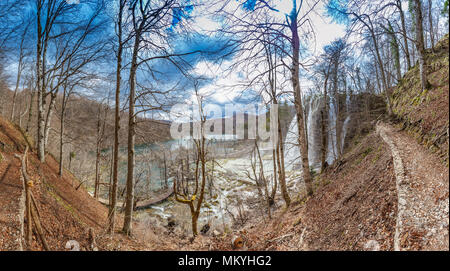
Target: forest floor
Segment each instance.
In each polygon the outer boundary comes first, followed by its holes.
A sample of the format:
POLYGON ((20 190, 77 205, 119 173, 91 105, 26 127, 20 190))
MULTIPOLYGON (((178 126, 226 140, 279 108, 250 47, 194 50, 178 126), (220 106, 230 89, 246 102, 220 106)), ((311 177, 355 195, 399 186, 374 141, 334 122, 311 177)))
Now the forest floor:
MULTIPOLYGON (((28 161, 27 166, 28 175, 34 184, 31 189, 37 203, 38 211, 46 240, 51 250, 66 250, 67 241, 73 240, 79 243, 81 250, 144 250, 155 249, 131 237, 127 237, 121 234, 108 235, 105 230, 107 223, 108 209, 88 194, 84 187, 80 183, 70 172, 65 170, 61 178, 58 174, 58 163, 51 155, 47 155, 46 163, 40 163, 35 153, 29 152, 27 157, 28 161), (89 236, 90 229, 94 232, 95 244, 93 244, 89 236)), ((0 117, 0 238, 0 251, 7 250, 44 250, 41 242, 34 233, 31 247, 24 243, 24 231, 28 222, 24 219, 24 186, 21 177, 21 163, 15 155, 22 155, 24 151, 27 141, 18 128, 0 117)), ((116 228, 121 228, 123 218, 119 215, 116 222, 116 228)))
MULTIPOLYGON (((327 168, 323 174, 314 175, 314 195, 309 198, 301 198, 292 194, 293 203, 289 208, 279 207, 273 210, 271 217, 261 215, 261 210, 254 210, 245 225, 236 228, 233 232, 214 236, 210 233, 198 236, 195 240, 187 237, 181 238, 167 230, 162 231, 149 224, 135 224, 133 237, 128 237, 117 232, 112 237, 105 232, 108 209, 93 198, 70 172, 65 171, 62 178, 58 176, 58 164, 52 156, 48 156, 45 164, 40 163, 35 153, 28 154, 28 173, 34 182, 32 190, 36 199, 46 238, 51 250, 66 250, 67 241, 74 240, 80 244, 81 250, 232 250, 232 240, 236 235, 244 240, 244 250, 448 250, 449 219, 448 215, 449 183, 449 169, 437 154, 422 146, 407 132, 386 123, 380 123, 368 135, 356 137, 348 150, 339 161, 327 168), (89 229, 95 232, 95 245, 89 237, 89 229)), ((26 222, 24 218, 23 184, 20 175, 20 161, 14 156, 23 152, 28 141, 16 127, 0 118, 0 155, 0 250, 43 250, 39 239, 34 238, 31 246, 26 245, 23 238, 26 222)), ((120 214, 117 220, 117 229, 123 224, 120 214)))
POLYGON ((287 210, 282 208, 274 212, 271 218, 258 216, 252 219, 242 228, 227 236, 206 240, 202 236, 191 245, 190 249, 207 249, 230 250, 233 236, 240 236, 244 241, 244 250, 449 250, 449 224, 449 170, 437 154, 422 146, 408 133, 385 123, 379 123, 376 130, 364 137, 356 138, 352 147, 339 162, 335 163, 322 174, 315 177, 315 191, 312 198, 297 200, 287 210))
POLYGON ((340 161, 332 165, 322 174, 315 176, 314 181, 314 195, 309 198, 297 198, 296 195, 291 195, 293 202, 287 210, 283 207, 274 212, 271 218, 258 216, 254 218, 243 228, 229 236, 215 239, 214 249, 225 250, 232 249, 231 242, 232 235, 241 236, 245 244, 243 249, 254 250, 368 250, 374 249, 387 250, 394 250, 393 244, 397 211, 397 198, 392 158, 387 145, 372 131, 369 135, 355 139, 353 148, 344 155, 340 161))

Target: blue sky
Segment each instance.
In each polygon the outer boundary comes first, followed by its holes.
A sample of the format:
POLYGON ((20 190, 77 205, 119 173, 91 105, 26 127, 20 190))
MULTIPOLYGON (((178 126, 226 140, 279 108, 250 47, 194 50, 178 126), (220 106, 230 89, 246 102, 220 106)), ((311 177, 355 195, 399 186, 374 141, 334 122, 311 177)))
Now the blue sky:
MULTIPOLYGON (((218 64, 214 61, 202 60, 196 63, 194 71, 198 74, 203 74, 213 79, 209 84, 204 86, 204 92, 212 92, 212 96, 217 103, 233 102, 236 99, 242 99, 241 89, 237 88, 232 88, 228 90, 225 86, 233 85, 240 81, 244 76, 238 72, 227 74, 221 72, 234 62, 232 58, 218 64)), ((310 58, 320 55, 323 51, 323 47, 338 38, 345 34, 345 26, 333 21, 329 17, 325 16, 326 12, 323 1, 320 1, 316 6, 313 13, 310 14, 310 18, 313 23, 316 35, 315 43, 308 42, 308 54, 310 58)), ((193 24, 196 29, 205 33, 210 33, 221 27, 220 21, 213 17, 205 15, 195 16, 193 24)), ((276 17, 283 22, 285 17, 292 9, 292 0, 279 0, 274 2, 276 11, 268 9, 272 16, 276 17)), ((256 0, 245 1, 241 0, 229 1, 228 9, 233 10, 240 6, 242 11, 252 9, 256 0)), ((309 87, 311 83, 303 77, 302 84, 305 87, 309 87)), ((306 8, 312 5, 314 1, 304 1, 304 7, 306 8)))
MULTIPOLYGON (((187 69, 190 74, 204 78, 201 82, 201 92, 208 95, 210 102, 221 104, 232 102, 241 103, 246 103, 253 99, 251 93, 242 94, 242 90, 237 87, 231 88, 227 86, 235 85, 248 76, 242 71, 223 72, 235 61, 235 56, 228 51, 219 50, 230 40, 216 32, 223 26, 223 19, 211 13, 211 8, 209 0, 196 0, 205 5, 182 11, 176 11, 172 21, 175 24, 172 29, 167 30, 171 38, 172 52, 177 53, 183 53, 198 50, 207 51, 207 53, 184 56, 183 60, 188 64, 187 69), (180 20, 184 17, 190 17, 188 30, 178 31, 180 20)), ((315 8, 313 13, 309 15, 316 34, 315 43, 308 43, 308 52, 309 58, 320 55, 324 46, 339 37, 343 37, 346 27, 333 21, 325 15, 324 1, 320 1, 315 8)), ((162 60, 150 63, 151 67, 157 71, 156 75, 161 88, 178 84, 184 88, 184 95, 185 102, 193 102, 192 86, 182 73, 170 62, 162 60)), ((274 7, 277 11, 268 9, 272 16, 282 21, 292 9, 292 0, 274 0, 274 7)), ((243 12, 252 8, 256 0, 245 1, 241 0, 231 0, 225 9, 232 10, 239 9, 243 12)), ((113 53, 109 61, 99 64, 98 71, 105 75, 114 73, 115 67, 113 53)), ((17 59, 10 58, 7 70, 11 76, 11 84, 13 84, 17 67, 17 59)), ((306 88, 312 84, 303 77, 301 81, 302 87, 306 88)), ((141 71, 140 75, 143 82, 153 80, 141 71)), ((303 6, 307 7, 317 1, 305 0, 303 6)), ((110 84, 107 82, 100 87, 110 88, 110 84)), ((128 78, 126 70, 122 75, 124 79, 128 78)), ((35 47, 31 46, 31 53, 34 54, 35 47)), ((81 0, 81 8, 86 10, 81 0)), ((126 94, 126 88, 122 93, 126 94)), ((35 38, 32 33, 31 37, 35 38)))

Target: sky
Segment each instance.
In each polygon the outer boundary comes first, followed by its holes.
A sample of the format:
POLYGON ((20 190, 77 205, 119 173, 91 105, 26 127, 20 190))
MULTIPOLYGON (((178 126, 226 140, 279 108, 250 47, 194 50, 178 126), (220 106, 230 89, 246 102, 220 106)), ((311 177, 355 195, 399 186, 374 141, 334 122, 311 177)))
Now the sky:
MULTIPOLYGON (((198 50, 210 51, 215 53, 205 54, 193 54, 182 58, 190 65, 190 73, 206 79, 201 81, 199 92, 208 96, 208 102, 219 104, 234 103, 238 106, 248 103, 246 95, 242 95, 242 90, 238 87, 232 87, 248 76, 242 71, 223 72, 237 60, 232 54, 222 59, 223 52, 216 52, 215 51, 228 41, 216 33, 222 26, 223 20, 211 12, 210 0, 198 0, 201 5, 187 12, 190 17, 189 28, 183 29, 183 35, 177 35, 177 25, 167 31, 173 31, 171 43, 174 52, 181 53, 198 50)), ((345 26, 333 22, 329 17, 325 16, 324 1, 320 1, 315 7, 314 12, 309 15, 316 34, 315 43, 309 43, 308 54, 312 57, 320 55, 323 51, 323 47, 338 38, 343 36, 345 32, 345 26)), ((177 84, 186 90, 183 98, 185 103, 192 103, 196 101, 192 87, 184 76, 175 66, 166 61, 157 61, 150 64, 160 72, 158 83, 162 87, 171 87, 177 84)), ((268 10, 273 17, 283 20, 292 8, 292 0, 275 0, 274 8, 279 11, 268 10)), ((230 0, 225 8, 230 11, 237 10, 243 14, 248 11, 243 8, 244 1, 251 2, 256 0, 230 0)), ((114 58, 110 63, 106 62, 99 64, 98 71, 101 71, 103 76, 108 73, 114 74, 115 70, 114 58)), ((17 68, 17 61, 12 59, 6 69, 10 74, 11 89, 14 85, 17 68)), ((152 85, 152 79, 142 73, 138 75, 138 80, 152 85)), ((307 88, 312 85, 305 77, 301 77, 301 89, 307 88)), ((304 10, 317 1, 309 0, 304 0, 304 10)), ((111 88, 111 83, 105 83, 102 87, 111 88)), ((127 84, 123 84, 124 88, 122 92, 125 97, 127 84)), ((127 78, 126 70, 121 77, 127 78)), ((72 1, 75 6, 79 1, 72 1)), ((32 54, 35 48, 31 45, 32 54)), ((220 5, 224 1, 216 1, 220 5)), ((28 11, 33 9, 31 4, 28 11)), ((188 2, 196 0, 184 0, 188 2)), ((85 2, 81 0, 81 5, 85 2)))
MULTIPOLYGON (((243 75, 238 72, 226 73, 222 72, 236 60, 232 58, 218 63, 214 59, 208 60, 201 60, 195 64, 193 71, 196 75, 201 75, 213 79, 202 87, 200 92, 204 94, 210 94, 211 100, 219 104, 234 102, 239 98, 242 90, 236 87, 228 88, 225 86, 232 86, 242 81, 243 75)), ((320 1, 316 6, 310 16, 316 35, 315 43, 310 43, 308 49, 312 57, 317 56, 323 53, 323 47, 339 37, 343 37, 345 33, 345 26, 334 22, 330 18, 325 15, 324 1, 320 1)), ((221 26, 220 21, 204 12, 200 9, 194 11, 194 18, 192 27, 196 30, 206 35, 216 32, 221 26)), ((288 13, 292 10, 292 0, 277 0, 274 8, 280 11, 278 12, 267 10, 271 15, 283 20, 288 13)), ((243 1, 234 0, 229 3, 228 9, 233 10, 241 6, 243 1)), ((301 78, 301 86, 305 88, 309 87, 313 84, 305 78, 301 78)), ((313 1, 306 0, 304 6, 306 9, 313 1)), ((191 97, 187 99, 195 102, 195 97, 191 97)))

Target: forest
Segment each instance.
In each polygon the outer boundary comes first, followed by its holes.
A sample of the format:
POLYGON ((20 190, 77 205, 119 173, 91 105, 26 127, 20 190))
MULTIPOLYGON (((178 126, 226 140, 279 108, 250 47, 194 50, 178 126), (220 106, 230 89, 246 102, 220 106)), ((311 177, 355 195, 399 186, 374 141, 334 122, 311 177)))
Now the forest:
POLYGON ((449 250, 449 0, 27 0, 0 0, 0 251, 80 250, 85 251, 144 250, 213 250, 262 251, 359 250, 374 251, 449 250))

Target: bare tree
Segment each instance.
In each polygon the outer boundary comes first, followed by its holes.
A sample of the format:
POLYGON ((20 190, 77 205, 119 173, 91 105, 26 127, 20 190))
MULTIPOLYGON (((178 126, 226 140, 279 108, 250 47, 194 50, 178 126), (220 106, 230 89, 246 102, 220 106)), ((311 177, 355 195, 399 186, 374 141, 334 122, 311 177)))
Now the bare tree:
POLYGON ((435 44, 435 38, 433 26, 432 6, 432 0, 428 0, 428 19, 428 23, 430 36, 431 48, 433 48, 435 44))
POLYGON ((403 48, 405 53, 405 57, 407 65, 407 66, 408 71, 411 67, 411 62, 409 49, 408 42, 408 38, 407 34, 408 32, 406 26, 405 16, 402 6, 401 0, 396 0, 395 3, 400 15, 401 26, 402 30, 401 34, 402 34, 404 45, 403 43, 403 48))
POLYGON ((376 30, 376 26, 373 21, 378 18, 377 16, 380 12, 389 7, 392 3, 386 4, 380 8, 377 8, 376 11, 370 13, 363 11, 368 9, 364 6, 368 4, 365 2, 351 1, 346 10, 341 9, 334 6, 329 6, 329 9, 347 16, 351 16, 354 18, 353 23, 355 24, 360 23, 368 32, 373 46, 375 58, 378 65, 378 71, 380 75, 381 79, 381 83, 383 87, 383 91, 385 95, 388 112, 389 115, 393 115, 391 101, 385 68, 380 50, 379 40, 378 39, 376 30))
POLYGON ((116 65, 116 81, 115 96, 114 127, 114 137, 112 171, 112 185, 110 189, 110 194, 109 198, 110 200, 108 218, 109 216, 108 227, 108 232, 112 234, 114 233, 115 223, 115 216, 117 200, 118 173, 119 141, 120 119, 120 101, 121 81, 122 59, 123 50, 124 46, 123 33, 123 18, 127 0, 120 0, 119 3, 117 19, 115 21, 115 25, 117 38, 116 65))
MULTIPOLYGON (((179 63, 182 56, 193 54, 202 52, 198 50, 184 53, 170 53, 171 46, 168 42, 167 34, 161 30, 166 29, 173 25, 173 18, 172 11, 177 10, 183 10, 186 6, 174 0, 162 0, 154 2, 149 1, 145 2, 136 0, 130 2, 129 7, 132 29, 130 34, 133 39, 129 78, 128 115, 127 168, 127 189, 125 211, 125 216, 123 230, 124 234, 131 234, 131 224, 133 208, 135 155, 134 150, 136 131, 136 118, 137 114, 153 110, 162 109, 162 105, 154 106, 145 102, 139 105, 143 110, 136 110, 137 97, 145 100, 145 95, 147 94, 153 97, 157 93, 162 93, 155 90, 145 91, 136 96, 138 86, 142 87, 137 82, 136 77, 139 67, 145 64, 147 67, 149 62, 156 60, 167 60, 177 68, 183 72, 183 67, 179 63)), ((180 20, 183 18, 176 18, 180 20)))
POLYGON ((15 110, 17 93, 18 91, 22 73, 24 69, 24 59, 26 55, 25 54, 25 47, 24 49, 25 43, 25 39, 27 36, 28 32, 31 22, 31 20, 27 20, 29 21, 25 22, 26 25, 21 36, 19 48, 19 58, 18 62, 17 75, 15 87, 14 91, 12 104, 11 115, 10 117, 11 121, 14 121, 15 110))
POLYGON ((323 172, 327 166, 327 162, 326 162, 328 150, 328 116, 329 112, 328 91, 328 82, 330 75, 331 67, 331 62, 327 56, 325 56, 325 63, 329 62, 330 64, 324 64, 327 66, 321 68, 320 71, 324 77, 323 88, 323 108, 321 111, 321 138, 322 136, 321 145, 321 172, 323 172))
POLYGON ((198 105, 199 118, 198 122, 194 124, 194 134, 197 134, 198 139, 193 139, 195 147, 196 157, 194 178, 195 182, 192 194, 186 189, 183 191, 179 191, 178 186, 178 182, 184 178, 179 175, 182 174, 180 169, 178 170, 179 174, 178 181, 174 181, 173 186, 176 201, 188 205, 191 213, 192 232, 194 237, 198 235, 197 223, 204 198, 205 187, 207 179, 207 170, 206 166, 207 160, 207 144, 205 134, 205 129, 206 115, 204 112, 203 103, 204 97, 200 96, 198 92, 198 80, 195 83, 195 88, 198 105))
MULTIPOLYGON (((281 58, 279 65, 287 70, 290 75, 284 74, 285 77, 289 76, 292 88, 291 94, 295 105, 298 128, 298 145, 300 149, 302 164, 303 180, 306 184, 307 192, 308 196, 312 194, 312 180, 309 169, 308 148, 306 140, 306 131, 302 100, 302 91, 300 87, 300 66, 305 66, 300 61, 300 38, 299 29, 305 38, 312 36, 314 32, 309 16, 312 11, 319 2, 314 0, 309 6, 304 6, 302 0, 298 6, 296 0, 292 0, 292 9, 290 13, 286 15, 285 21, 278 21, 273 18, 266 20, 266 14, 277 10, 271 6, 272 2, 260 1, 256 1, 254 7, 243 6, 248 12, 242 16, 238 16, 239 12, 232 13, 228 12, 227 15, 230 19, 231 30, 222 30, 226 33, 237 35, 241 39, 236 41, 243 55, 250 56, 239 62, 251 61, 251 63, 255 63, 259 51, 262 43, 269 43, 277 48, 278 53, 286 59, 281 58), (264 39, 263 37, 268 34, 274 36, 274 39, 264 39)), ((252 84, 268 72, 268 69, 261 71, 255 67, 258 70, 256 75, 251 74, 252 77, 251 82, 252 84)), ((287 193, 282 193, 288 207, 290 204, 290 199, 287 193)), ((282 181, 280 181, 281 191, 287 191, 282 181)))
POLYGON ((301 1, 300 6, 297 10, 296 0, 293 0, 293 8, 289 17, 288 25, 292 33, 291 44, 293 53, 292 58, 292 66, 291 70, 292 76, 292 83, 294 95, 294 102, 296 110, 298 133, 298 141, 300 148, 302 163, 302 169, 303 179, 306 185, 307 195, 313 195, 312 180, 309 167, 308 148, 305 123, 303 113, 302 98, 300 86, 299 75, 300 61, 299 63, 300 43, 298 29, 299 12, 302 8, 303 1, 301 1))
POLYGON ((106 129, 107 117, 109 113, 109 108, 108 103, 106 105, 100 104, 98 107, 97 119, 96 140, 96 154, 95 171, 94 194, 94 198, 98 199, 99 190, 100 186, 100 163, 101 149, 103 145, 105 138, 106 129))
POLYGON ((427 72, 425 54, 425 46, 423 26, 422 4, 420 0, 414 0, 414 10, 416 37, 416 42, 415 42, 417 50, 419 54, 419 64, 421 84, 422 90, 429 88, 429 83, 427 77, 427 72))
POLYGON ((84 66, 93 59, 89 57, 84 58, 74 66, 71 62, 75 55, 79 55, 94 48, 104 46, 100 43, 91 41, 90 45, 84 46, 92 35, 99 31, 104 22, 99 17, 103 8, 103 3, 102 1, 92 6, 93 10, 92 14, 86 19, 82 18, 78 21, 74 21, 70 23, 66 20, 59 21, 62 18, 79 18, 76 16, 68 16, 75 13, 81 6, 68 4, 66 1, 50 0, 36 0, 37 35, 36 50, 36 78, 37 82, 36 86, 38 95, 38 155, 41 162, 45 162, 45 155, 49 132, 51 127, 51 120, 58 91, 64 82, 65 78, 77 73, 84 66), (55 55, 49 58, 48 53, 55 52, 55 55), (48 96, 50 100, 47 107, 47 100, 48 96))

